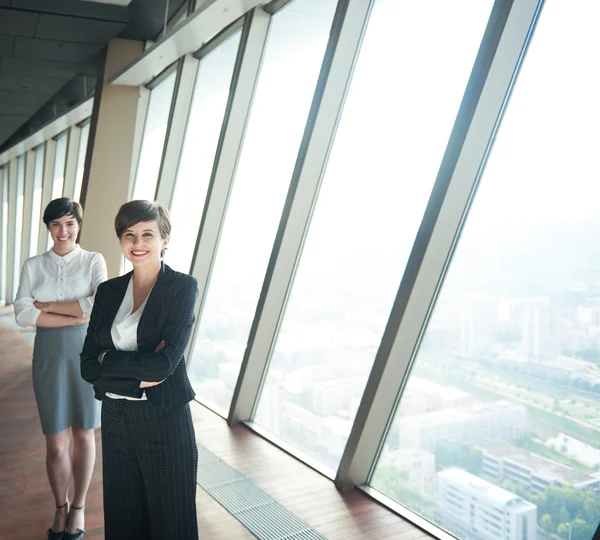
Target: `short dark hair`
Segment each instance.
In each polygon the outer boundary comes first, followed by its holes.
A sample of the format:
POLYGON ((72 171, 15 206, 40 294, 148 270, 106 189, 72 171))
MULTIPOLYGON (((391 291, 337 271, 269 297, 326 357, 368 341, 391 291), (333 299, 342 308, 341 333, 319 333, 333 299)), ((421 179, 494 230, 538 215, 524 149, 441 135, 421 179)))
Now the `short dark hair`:
POLYGON ((48 228, 50 223, 65 216, 73 216, 77 221, 81 229, 83 218, 83 211, 80 204, 68 198, 59 198, 50 202, 45 209, 43 217, 43 221, 48 228))
POLYGON ((171 223, 169 211, 161 204, 144 200, 136 200, 123 204, 120 208, 115 219, 115 233, 120 240, 124 232, 136 224, 143 222, 152 222, 156 221, 162 238, 165 239, 171 235, 171 223))

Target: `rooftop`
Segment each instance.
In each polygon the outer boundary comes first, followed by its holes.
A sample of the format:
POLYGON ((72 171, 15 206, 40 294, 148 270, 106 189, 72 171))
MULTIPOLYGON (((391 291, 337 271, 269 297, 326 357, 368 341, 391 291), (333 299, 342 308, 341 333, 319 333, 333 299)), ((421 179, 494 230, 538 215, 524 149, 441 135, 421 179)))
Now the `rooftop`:
POLYGON ((453 483, 458 484, 465 488, 469 488, 476 491, 481 495, 485 495, 487 499, 503 506, 509 506, 513 508, 527 508, 532 509, 537 507, 535 505, 519 497, 515 494, 467 472, 458 468, 450 468, 438 473, 438 477, 453 483))
POLYGON ((479 447, 483 452, 496 458, 510 461, 529 470, 533 474, 551 482, 554 481, 569 485, 576 485, 588 482, 594 478, 583 473, 577 471, 569 467, 552 461, 539 455, 521 449, 506 443, 499 442, 480 445, 479 447))

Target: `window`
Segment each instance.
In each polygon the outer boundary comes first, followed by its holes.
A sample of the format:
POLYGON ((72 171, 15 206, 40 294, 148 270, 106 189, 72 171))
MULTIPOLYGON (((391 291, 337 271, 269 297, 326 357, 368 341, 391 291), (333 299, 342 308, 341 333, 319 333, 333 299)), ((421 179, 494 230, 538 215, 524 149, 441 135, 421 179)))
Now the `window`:
POLYGON ((167 128, 170 115, 171 106, 176 78, 176 71, 175 70, 151 90, 136 176, 132 200, 154 200, 162 157, 167 128))
POLYGON ((336 4, 335 0, 296 0, 274 15, 271 22, 265 54, 225 221, 190 365, 190 374, 200 399, 221 410, 229 407, 267 266, 309 111, 327 42, 336 4))
MULTIPOLYGON (((64 184, 64 178, 66 165, 68 134, 66 130, 56 141, 54 168, 52 182, 52 195, 51 200, 54 200, 63 196, 64 184)), ((46 231, 47 239, 47 250, 51 249, 53 242, 50 234, 46 231)))
POLYGON ((36 255, 38 250, 38 243, 41 220, 41 216, 42 210, 41 206, 42 202, 42 192, 45 152, 45 145, 43 144, 35 148, 33 186, 33 191, 32 214, 30 236, 29 257, 36 255))
POLYGON ((260 399, 255 421, 332 470, 337 468, 417 232, 489 17, 492 1, 470 0, 419 3, 382 0, 375 2, 301 258, 260 399), (317 428, 317 437, 307 437, 302 426, 306 414, 317 428))
POLYGON ((73 200, 79 202, 80 200, 85 164, 88 140, 89 136, 90 124, 88 123, 81 127, 79 146, 78 150, 77 165, 73 200))
POLYGON ((200 61, 181 157, 179 164, 171 209, 173 232, 169 247, 167 262, 175 269, 187 273, 190 269, 208 187, 225 112, 241 33, 237 32, 200 61))
POLYGON ((7 280, 8 241, 8 218, 9 198, 8 185, 9 181, 8 166, 4 166, 2 169, 2 210, 1 237, 0 269, 1 275, 0 284, 1 288, 0 293, 0 299, 7 301, 6 294, 7 280))
POLYGON ((20 278, 21 262, 21 253, 23 226, 24 196, 25 168, 25 155, 23 154, 17 158, 17 174, 16 195, 15 218, 15 235, 13 267, 13 296, 16 295, 20 278))
POLYGON ((52 200, 63 197, 64 180, 67 152, 68 132, 64 132, 56 141, 56 148, 52 189, 52 200))
MULTIPOLYGON (((600 464, 600 352, 597 329, 600 322, 600 298, 597 270, 600 190, 597 151, 600 146, 600 81, 590 66, 598 63, 600 6, 595 0, 579 0, 576 10, 569 0, 546 2, 482 178, 398 408, 371 485, 444 528, 459 526, 436 492, 416 494, 417 486, 402 481, 392 458, 400 452, 418 452, 435 458, 435 480, 452 479, 462 492, 480 496, 483 504, 499 510, 496 497, 509 501, 503 508, 514 525, 511 538, 567 537, 567 523, 578 522, 578 538, 592 538, 600 517, 600 505, 594 489, 574 486, 595 485, 600 464), (539 485, 534 478, 541 474, 552 477, 554 486, 539 485), (485 463, 491 460, 508 464, 490 473, 485 463), (528 474, 514 477, 513 463, 528 474)), ((467 529, 462 538, 474 536, 467 529)))

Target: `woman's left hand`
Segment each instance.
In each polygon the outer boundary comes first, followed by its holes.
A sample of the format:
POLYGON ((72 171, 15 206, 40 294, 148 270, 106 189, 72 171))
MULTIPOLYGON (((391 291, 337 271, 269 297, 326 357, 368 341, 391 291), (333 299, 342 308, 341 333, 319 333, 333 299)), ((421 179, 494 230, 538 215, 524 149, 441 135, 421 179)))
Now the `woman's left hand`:
POLYGON ((50 302, 40 302, 36 300, 34 303, 33 303, 35 307, 43 312, 49 312, 51 311, 52 303, 50 302))

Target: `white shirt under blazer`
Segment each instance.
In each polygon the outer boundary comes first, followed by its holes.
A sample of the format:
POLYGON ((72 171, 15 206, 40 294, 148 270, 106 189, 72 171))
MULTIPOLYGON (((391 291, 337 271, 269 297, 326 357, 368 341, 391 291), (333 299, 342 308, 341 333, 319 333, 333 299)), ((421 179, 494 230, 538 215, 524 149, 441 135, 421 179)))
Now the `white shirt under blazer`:
MULTIPOLYGON (((149 297, 148 295, 141 306, 133 314, 132 312, 134 305, 133 282, 133 275, 129 281, 125 295, 113 323, 111 330, 111 336, 116 350, 125 351, 138 351, 137 332, 140 320, 149 297)), ((147 400, 147 396, 144 392, 141 398, 136 398, 124 396, 107 391, 106 396, 115 399, 125 399, 134 401, 147 400)))
POLYGON ((32 257, 26 260, 22 269, 20 282, 14 305, 16 322, 22 327, 35 326, 41 311, 34 306, 34 301, 45 302, 66 302, 78 300, 84 317, 89 317, 91 313, 97 288, 103 282, 107 280, 107 267, 103 256, 98 253, 85 251, 78 244, 74 250, 62 257, 51 250, 43 254, 32 257))

